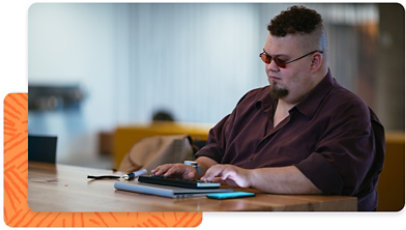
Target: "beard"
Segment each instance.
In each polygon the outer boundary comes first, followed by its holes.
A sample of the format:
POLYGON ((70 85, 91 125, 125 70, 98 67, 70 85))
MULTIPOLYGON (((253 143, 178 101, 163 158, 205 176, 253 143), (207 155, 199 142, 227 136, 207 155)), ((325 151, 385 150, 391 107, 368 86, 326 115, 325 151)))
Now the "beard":
POLYGON ((284 88, 282 88, 278 87, 275 83, 271 84, 270 85, 270 94, 271 98, 276 99, 282 98, 288 95, 289 93, 288 89, 284 88))

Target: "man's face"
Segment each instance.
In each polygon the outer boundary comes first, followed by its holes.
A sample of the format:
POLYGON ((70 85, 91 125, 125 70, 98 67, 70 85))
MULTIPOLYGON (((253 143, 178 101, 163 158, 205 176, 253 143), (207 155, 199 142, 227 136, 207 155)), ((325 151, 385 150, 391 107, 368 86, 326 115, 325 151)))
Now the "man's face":
MULTIPOLYGON (((272 60, 270 64, 265 64, 265 69, 271 88, 271 96, 285 100, 290 103, 298 103, 309 92, 310 92, 313 86, 310 72, 311 70, 312 54, 297 61, 286 64, 285 68, 280 67, 272 60)), ((278 37, 269 35, 265 44, 264 49, 265 52, 273 57, 277 56, 281 61, 289 61, 299 57, 311 51, 311 48, 306 47, 305 37, 301 35, 288 35, 284 37, 278 37)))

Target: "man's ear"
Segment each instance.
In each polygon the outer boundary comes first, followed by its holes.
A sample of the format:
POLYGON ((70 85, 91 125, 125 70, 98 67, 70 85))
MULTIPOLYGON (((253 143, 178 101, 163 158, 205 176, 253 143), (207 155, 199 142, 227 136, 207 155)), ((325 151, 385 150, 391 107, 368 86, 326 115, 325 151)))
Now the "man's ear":
POLYGON ((321 53, 317 52, 312 55, 311 68, 311 72, 317 72, 320 68, 322 64, 322 61, 323 57, 321 53))

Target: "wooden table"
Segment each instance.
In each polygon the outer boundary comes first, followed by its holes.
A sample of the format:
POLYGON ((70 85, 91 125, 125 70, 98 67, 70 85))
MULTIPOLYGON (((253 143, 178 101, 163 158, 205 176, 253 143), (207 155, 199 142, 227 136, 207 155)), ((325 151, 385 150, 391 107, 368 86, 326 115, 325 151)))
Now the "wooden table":
POLYGON ((28 185, 28 204, 33 211, 71 211, 75 212, 90 211, 194 211, 356 211, 357 207, 357 201, 355 197, 330 196, 298 195, 278 195, 261 193, 257 193, 256 197, 224 200, 214 200, 203 197, 176 199, 155 196, 115 190, 113 186, 117 180, 91 180, 87 179, 87 175, 102 175, 119 174, 108 170, 79 167, 66 165, 29 162, 28 185))

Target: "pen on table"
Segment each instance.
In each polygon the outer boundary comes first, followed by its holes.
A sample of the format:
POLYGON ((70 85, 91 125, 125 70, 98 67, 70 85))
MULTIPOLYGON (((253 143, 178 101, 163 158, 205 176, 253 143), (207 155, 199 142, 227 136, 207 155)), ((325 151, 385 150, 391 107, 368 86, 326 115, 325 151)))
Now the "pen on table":
POLYGON ((110 175, 96 176, 88 175, 87 178, 90 179, 118 179, 122 177, 123 178, 127 180, 129 180, 134 179, 134 178, 147 173, 147 170, 145 169, 138 171, 127 174, 120 176, 110 175))
POLYGON ((122 177, 127 180, 130 180, 134 178, 147 173, 147 170, 145 169, 141 169, 143 170, 138 171, 123 175, 122 177))

